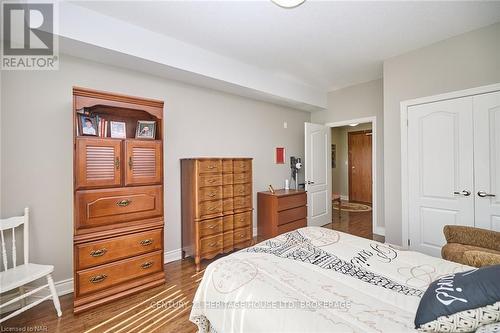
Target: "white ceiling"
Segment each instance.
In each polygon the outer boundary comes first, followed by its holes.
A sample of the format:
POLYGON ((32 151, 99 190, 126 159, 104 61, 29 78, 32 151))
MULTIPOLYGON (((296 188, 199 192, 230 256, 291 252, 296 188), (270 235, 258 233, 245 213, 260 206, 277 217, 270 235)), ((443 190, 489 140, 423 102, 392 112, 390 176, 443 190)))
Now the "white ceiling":
POLYGON ((294 9, 283 9, 267 1, 111 1, 73 2, 79 5, 100 13, 178 40, 265 70, 271 75, 298 82, 323 90, 330 90, 382 77, 382 60, 500 21, 500 1, 438 2, 423 1, 419 2, 341 2, 308 0, 304 5, 294 9))

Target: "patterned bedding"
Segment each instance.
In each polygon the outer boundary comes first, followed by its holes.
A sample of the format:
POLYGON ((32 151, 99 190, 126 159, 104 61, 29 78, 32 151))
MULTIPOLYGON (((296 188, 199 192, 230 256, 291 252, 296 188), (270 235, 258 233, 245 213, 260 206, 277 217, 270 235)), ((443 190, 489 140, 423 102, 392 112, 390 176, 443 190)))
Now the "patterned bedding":
POLYGON ((320 227, 306 227, 279 236, 215 261, 207 267, 194 299, 190 320, 198 325, 199 332, 364 332, 415 332, 413 322, 420 298, 430 282, 445 274, 472 269, 466 266, 410 251, 400 251, 385 244, 320 227))

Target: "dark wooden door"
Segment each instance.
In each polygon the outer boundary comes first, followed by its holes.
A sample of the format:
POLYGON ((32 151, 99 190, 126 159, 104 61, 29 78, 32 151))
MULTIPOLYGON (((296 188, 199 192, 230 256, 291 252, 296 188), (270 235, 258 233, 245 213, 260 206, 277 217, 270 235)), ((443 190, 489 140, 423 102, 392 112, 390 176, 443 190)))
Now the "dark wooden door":
POLYGON ((121 186, 121 141, 114 139, 92 138, 76 138, 76 189, 83 188, 102 187, 121 186))
POLYGON ((348 132, 349 172, 349 200, 357 202, 372 203, 372 140, 371 131, 360 131, 356 132, 348 132))
POLYGON ((125 141, 126 168, 125 175, 125 185, 135 185, 156 184, 161 183, 162 177, 162 167, 161 150, 162 148, 161 141, 156 141, 134 140, 130 139, 125 141))

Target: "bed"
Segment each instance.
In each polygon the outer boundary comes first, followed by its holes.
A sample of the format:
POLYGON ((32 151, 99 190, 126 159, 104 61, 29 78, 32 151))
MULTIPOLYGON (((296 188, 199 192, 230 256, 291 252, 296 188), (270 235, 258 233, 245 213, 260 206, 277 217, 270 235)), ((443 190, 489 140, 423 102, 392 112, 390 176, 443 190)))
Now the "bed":
POLYGON ((190 319, 198 326, 199 332, 366 332, 415 332, 413 323, 420 299, 430 282, 441 276, 471 269, 470 267, 415 252, 399 250, 385 244, 320 227, 307 227, 284 234, 222 258, 208 265, 194 298, 190 319))

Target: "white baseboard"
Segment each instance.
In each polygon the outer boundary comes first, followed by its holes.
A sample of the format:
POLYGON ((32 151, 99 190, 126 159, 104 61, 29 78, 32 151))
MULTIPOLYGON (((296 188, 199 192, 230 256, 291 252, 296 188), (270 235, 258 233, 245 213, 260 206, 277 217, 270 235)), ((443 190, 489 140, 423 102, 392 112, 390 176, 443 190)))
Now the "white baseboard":
POLYGON ((385 227, 375 226, 374 231, 375 234, 380 235, 385 237, 385 227))
POLYGON ((57 293, 60 296, 68 294, 73 292, 74 288, 73 282, 73 278, 68 278, 70 279, 67 279, 55 282, 55 285, 57 293))
POLYGON ((340 198, 341 196, 341 200, 345 201, 349 201, 349 196, 347 195, 341 195, 340 198))
POLYGON ((179 247, 179 249, 172 250, 170 251, 164 252, 164 264, 182 259, 182 251, 179 247))
POLYGON ((257 227, 254 227, 253 230, 253 235, 254 237, 257 236, 257 227))

